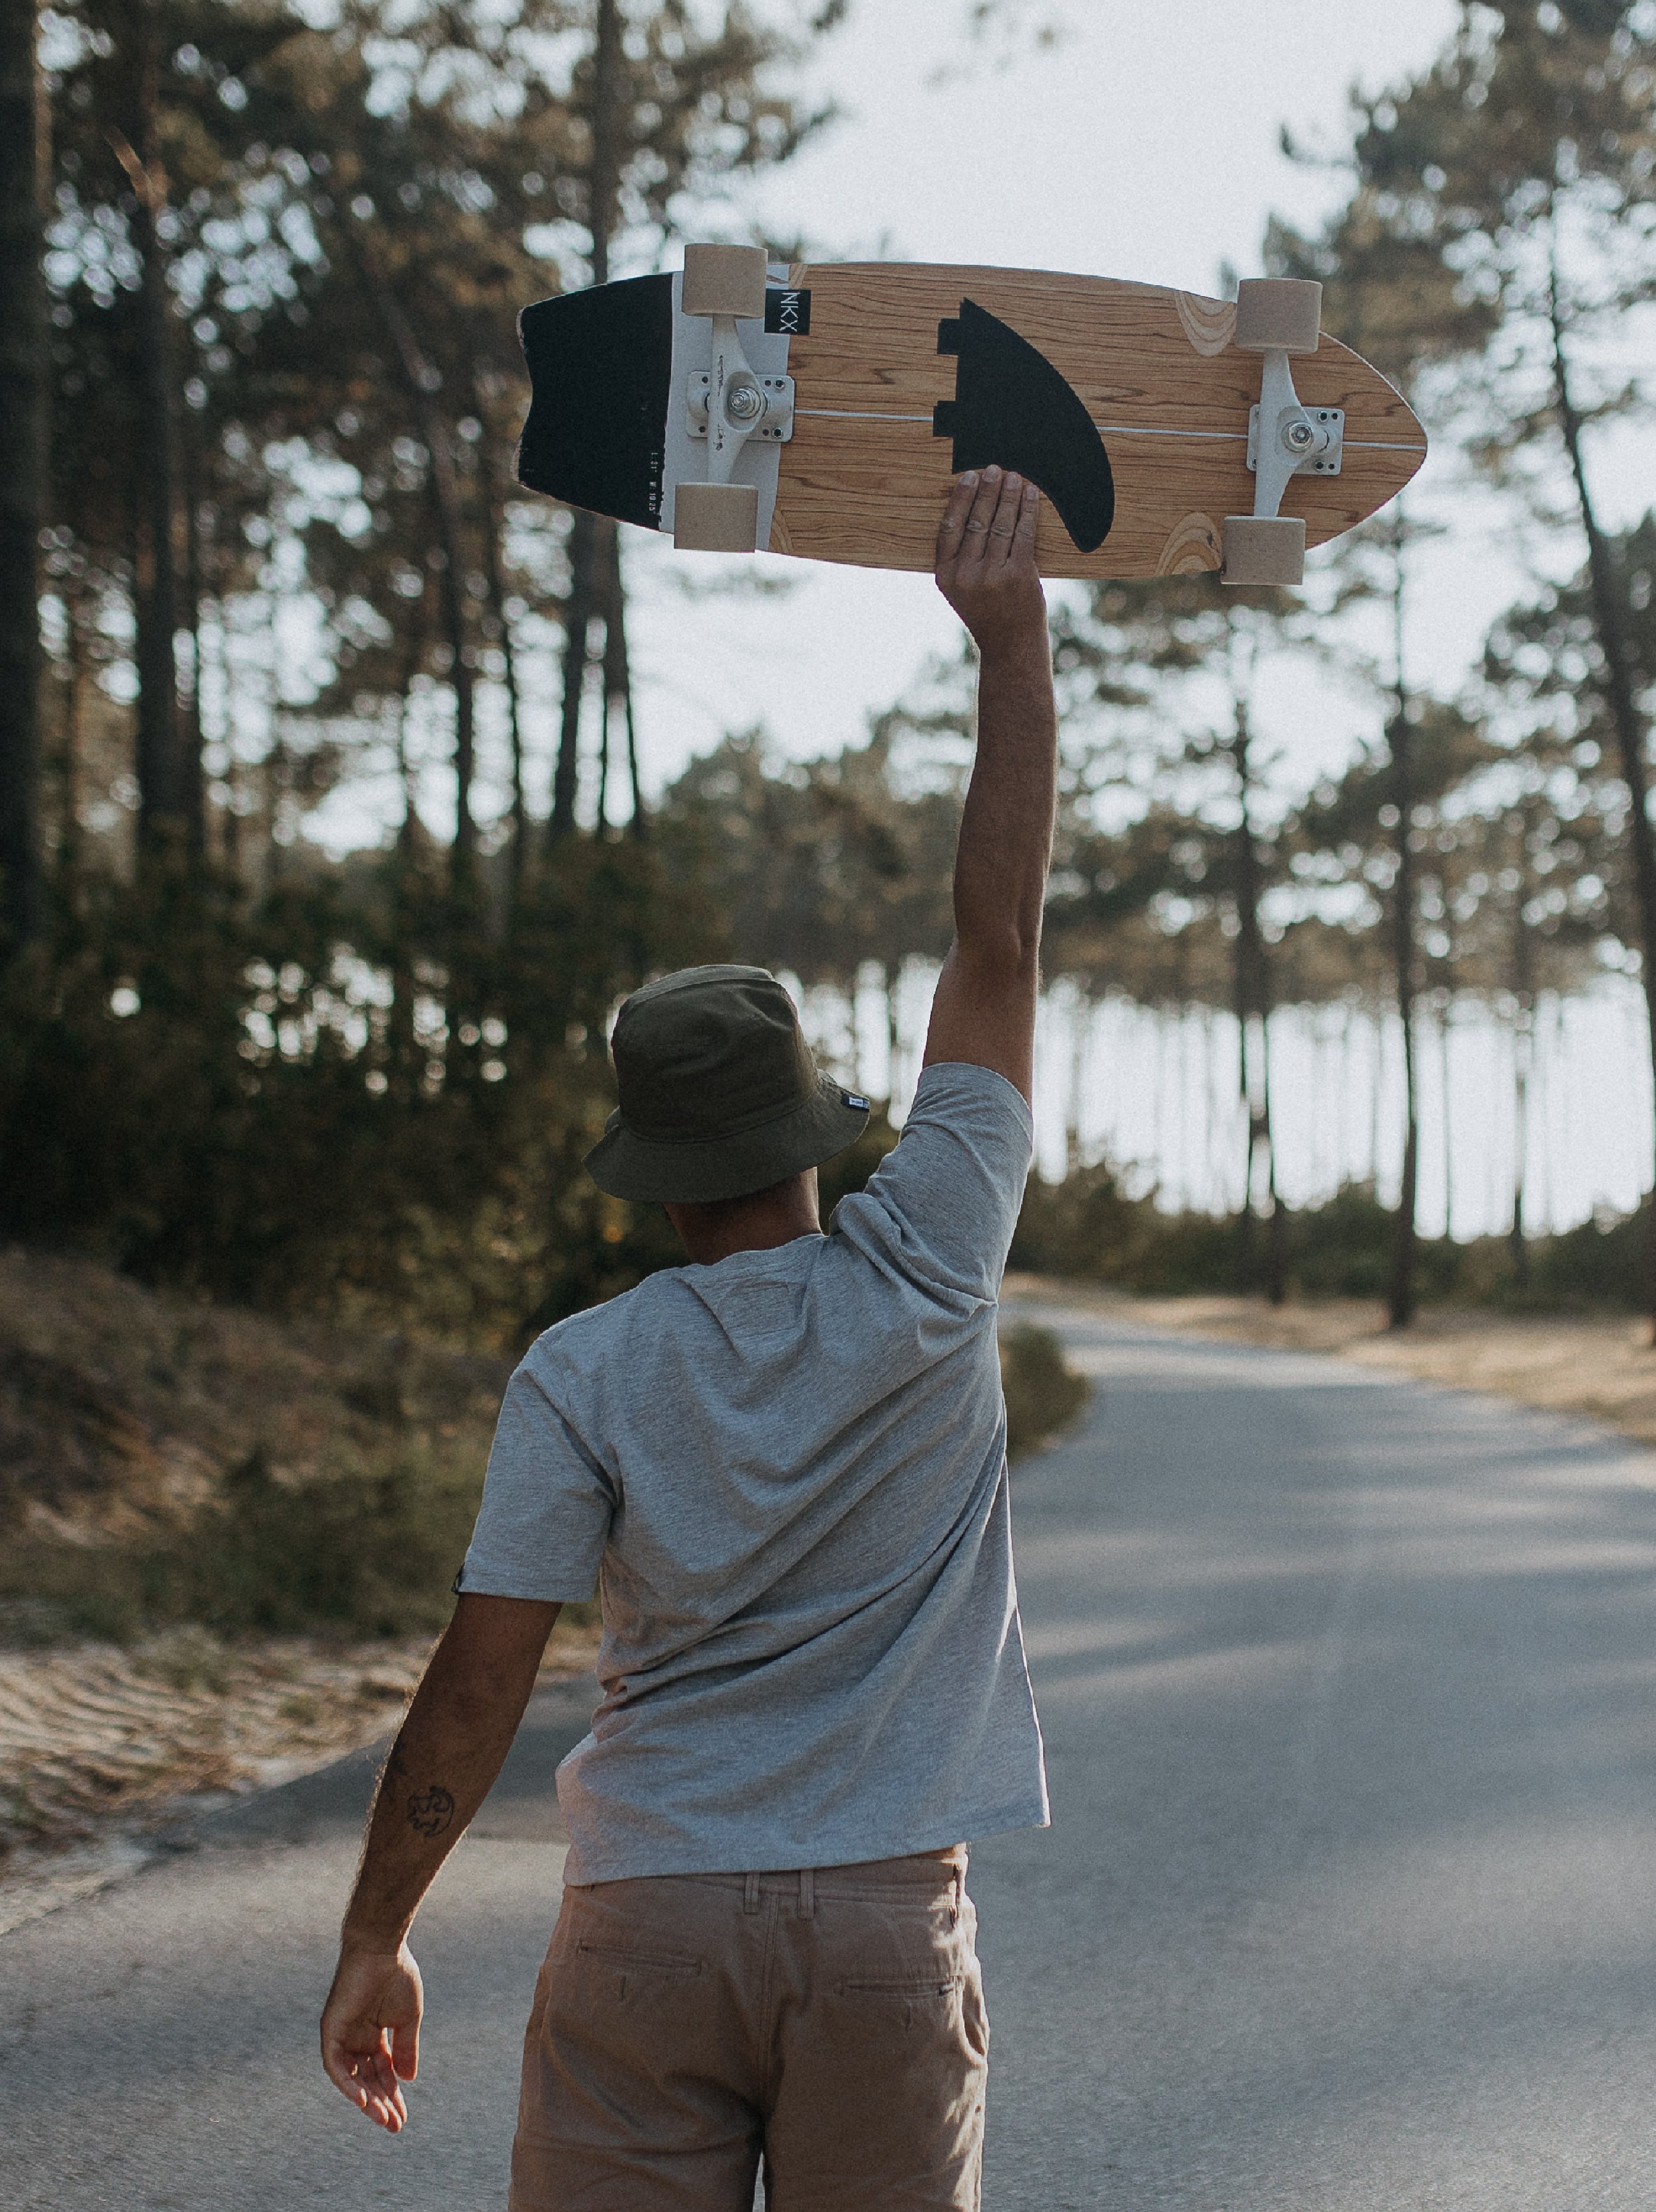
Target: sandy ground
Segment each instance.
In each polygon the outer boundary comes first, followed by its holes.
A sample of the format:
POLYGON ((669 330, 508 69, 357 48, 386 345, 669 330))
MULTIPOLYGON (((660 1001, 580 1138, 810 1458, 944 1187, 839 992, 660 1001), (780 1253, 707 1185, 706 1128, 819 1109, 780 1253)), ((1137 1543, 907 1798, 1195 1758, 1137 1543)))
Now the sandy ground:
POLYGON ((1271 1309, 1264 1301, 1223 1296, 1143 1299, 1028 1276, 1008 1277, 1006 1295, 1061 1299, 1077 1307, 1199 1337, 1338 1354, 1367 1365, 1591 1419, 1656 1448, 1656 1359, 1647 1322, 1634 1317, 1513 1317, 1469 1310, 1429 1310, 1406 1332, 1391 1332, 1380 1304, 1351 1300, 1271 1309))
MULTIPOLYGON (((149 1838, 189 1807, 288 1779, 382 1736, 395 1725, 425 1663, 429 1638, 344 1644, 285 1637, 221 1644, 202 1631, 184 1629, 130 1650, 89 1644, 0 1653, 0 1932, 108 1881, 145 1855, 149 1838)), ((597 1628, 559 1624, 547 1653, 543 1680, 583 1673, 596 1656, 597 1628)))

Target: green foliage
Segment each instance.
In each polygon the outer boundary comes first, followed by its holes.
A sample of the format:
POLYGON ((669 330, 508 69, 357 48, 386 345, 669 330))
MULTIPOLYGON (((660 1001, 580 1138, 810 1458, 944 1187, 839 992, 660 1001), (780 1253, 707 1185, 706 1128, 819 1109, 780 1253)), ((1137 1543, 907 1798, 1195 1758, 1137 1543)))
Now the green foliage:
POLYGON ((230 1472, 221 1504, 200 1515, 180 1545, 159 1547, 137 1561, 149 1614, 197 1620, 221 1631, 248 1629, 294 1632, 318 1627, 386 1635, 440 1626, 447 1616, 449 1589, 468 1540, 481 1488, 481 1468, 456 1469, 429 1452, 409 1449, 382 1472, 346 1463, 294 1486, 278 1483, 258 1451, 230 1472))
MULTIPOLYGON (((253 1631, 375 1636, 435 1631, 448 1617, 451 1583, 465 1550, 481 1489, 482 1469, 474 1453, 463 1460, 413 1443, 389 1458, 339 1449, 322 1472, 296 1481, 279 1480, 258 1449, 229 1472, 221 1496, 200 1508, 185 1525, 141 1536, 64 1544, 31 1535, 9 1542, 0 1572, 0 1613, 9 1631, 33 1624, 39 1641, 76 1634, 125 1643, 167 1625, 198 1624, 220 1633, 253 1631)), ((179 1667, 188 1668, 191 1647, 179 1644, 179 1667)))
POLYGON ((960 807, 958 763, 943 772, 943 788, 911 785, 897 715, 877 723, 866 744, 797 767, 782 764, 769 753, 761 731, 733 735, 688 768, 667 793, 655 828, 682 864, 696 870, 725 915, 740 957, 792 972, 804 982, 851 986, 868 962, 894 978, 909 957, 943 958, 952 934, 951 878, 960 807))
POLYGON ((1051 1331, 1029 1322, 1017 1322, 1003 1334, 1000 1342, 1000 1363, 1008 1424, 1008 1455, 1016 1461, 1063 1431, 1085 1407, 1090 1394, 1088 1382, 1067 1365, 1059 1338, 1051 1331))
POLYGON ((560 1312, 637 1279, 636 1255, 625 1251, 620 1273, 597 1261, 615 1237, 579 1168, 613 1098, 604 1036, 608 1008, 648 973, 716 954, 722 944, 693 885, 671 881, 647 845, 571 842, 509 938, 387 942, 383 871, 351 884, 324 876, 252 902, 223 881, 147 869, 135 886, 105 885, 93 915, 70 918, 39 956, 0 978, 0 1235, 94 1250, 145 1279, 195 1285, 217 1296, 294 1309, 346 1299, 367 1313, 416 1313, 463 1340, 509 1342, 530 1323, 540 1293, 560 1312))
MULTIPOLYGON (((1065 1279, 1101 1283, 1142 1295, 1258 1294, 1266 1289, 1267 1222, 1160 1209, 1152 1194, 1128 1197, 1114 1169, 1102 1163, 1077 1169, 1059 1183, 1030 1177, 1011 1251, 1011 1267, 1065 1279)), ((1561 1233, 1528 1239, 1521 1271, 1509 1237, 1421 1239, 1416 1249, 1420 1296, 1428 1303, 1459 1302, 1519 1310, 1639 1310, 1648 1207, 1633 1215, 1588 1222, 1561 1233)), ((1286 1218, 1287 1288, 1291 1297, 1382 1300, 1386 1295, 1396 1217, 1368 1184, 1347 1183, 1322 1205, 1288 1212, 1286 1218)))

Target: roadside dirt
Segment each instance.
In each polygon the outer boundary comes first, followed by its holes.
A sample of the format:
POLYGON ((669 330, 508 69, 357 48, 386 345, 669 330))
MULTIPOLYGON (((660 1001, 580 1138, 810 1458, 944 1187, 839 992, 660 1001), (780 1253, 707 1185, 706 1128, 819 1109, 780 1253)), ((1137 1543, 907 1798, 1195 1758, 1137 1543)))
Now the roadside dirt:
POLYGON ((1487 1392, 1546 1410, 1588 1418, 1656 1449, 1656 1351, 1650 1346, 1648 1324, 1635 1317, 1512 1317, 1470 1310, 1429 1310, 1408 1331, 1392 1333, 1380 1304, 1350 1300, 1273 1309, 1262 1301, 1226 1296, 1143 1298, 1023 1275, 1007 1278, 1007 1295, 1055 1297, 1156 1327, 1220 1340, 1333 1353, 1374 1366, 1462 1389, 1487 1392))
MULTIPOLYGON (((82 1643, 35 1651, 0 1650, 0 1932, 108 1881, 143 1854, 146 1837, 191 1805, 288 1780, 385 1735, 396 1726, 431 1649, 429 1638, 344 1645, 299 1638, 273 1638, 222 1644, 200 1630, 183 1628, 132 1649, 82 1643)), ((597 1656, 597 1625, 560 1623, 547 1651, 543 1680, 585 1673, 597 1656)))

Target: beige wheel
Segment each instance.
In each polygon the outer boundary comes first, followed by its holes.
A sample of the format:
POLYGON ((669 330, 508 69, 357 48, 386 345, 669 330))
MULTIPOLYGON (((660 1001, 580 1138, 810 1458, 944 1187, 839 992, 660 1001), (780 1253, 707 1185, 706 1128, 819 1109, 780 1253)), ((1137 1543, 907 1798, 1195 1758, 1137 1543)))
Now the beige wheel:
POLYGON ((688 482, 679 483, 675 495, 674 543, 676 549, 726 552, 750 552, 756 550, 758 491, 752 485, 711 484, 688 482))
POLYGON ((1233 586, 1294 586, 1303 582, 1306 526, 1302 518, 1226 517, 1224 520, 1222 584, 1233 586))
POLYGON ((755 319, 764 316, 767 254, 763 247, 701 244, 686 246, 682 298, 682 310, 688 314, 755 319))
POLYGON ((1242 280, 1238 288, 1234 343, 1241 350, 1261 351, 1279 348, 1289 353, 1313 353, 1318 349, 1322 285, 1313 280, 1242 280))

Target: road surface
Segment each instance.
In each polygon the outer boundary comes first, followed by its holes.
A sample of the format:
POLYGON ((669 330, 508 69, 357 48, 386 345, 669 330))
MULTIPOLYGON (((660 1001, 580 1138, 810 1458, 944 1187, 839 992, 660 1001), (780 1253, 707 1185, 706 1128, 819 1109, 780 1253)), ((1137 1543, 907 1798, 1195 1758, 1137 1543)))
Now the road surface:
MULTIPOLYGON (((1052 1770, 1053 1830, 984 1841, 973 1862, 993 2027, 987 2212, 1477 2212, 1645 2211, 1656 2202, 1656 2140, 1646 2114, 1656 2069, 1656 1460, 1587 1427, 1314 1358, 1209 1345, 1070 1316, 1059 1324, 1098 1387, 1084 1429, 1014 1474, 1021 1587, 1052 1770)), ((580 1727, 578 1690, 543 1693, 500 1790, 434 1890, 416 1936, 430 1999, 426 2060, 404 2136, 380 2138, 338 2100, 313 2064, 313 2026, 369 1771, 362 1759, 222 1815, 151 1870, 0 1940, 0 2203, 9 2212, 283 2212, 313 2205, 458 2212, 501 2205, 520 2024, 555 1908, 561 1849, 549 1835, 549 1770, 580 1727)))

